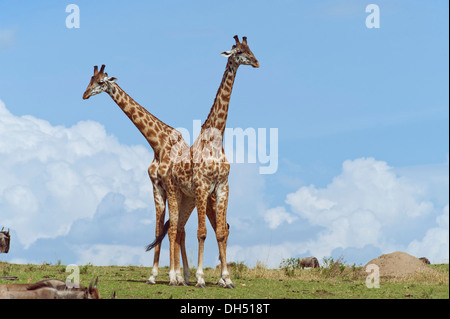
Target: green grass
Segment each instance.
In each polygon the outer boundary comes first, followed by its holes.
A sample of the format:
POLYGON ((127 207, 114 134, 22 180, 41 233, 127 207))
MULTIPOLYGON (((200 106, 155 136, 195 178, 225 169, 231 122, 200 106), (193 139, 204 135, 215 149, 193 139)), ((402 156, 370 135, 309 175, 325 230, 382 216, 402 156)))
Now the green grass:
MULTIPOLYGON (((110 298, 112 292, 116 291, 117 298, 128 298, 141 299, 145 298, 162 299, 178 298, 189 299, 234 299, 238 298, 255 299, 307 299, 330 298, 336 299, 351 298, 365 298, 408 299, 449 298, 449 264, 430 266, 438 271, 431 276, 425 277, 417 276, 413 278, 398 280, 380 279, 380 288, 366 288, 365 279, 366 274, 362 272, 361 267, 349 266, 331 262, 326 267, 318 269, 299 269, 285 263, 281 265, 279 269, 267 269, 263 264, 259 264, 254 268, 249 268, 240 262, 229 270, 236 289, 225 289, 215 285, 219 277, 219 270, 209 268, 205 269, 206 289, 195 288, 195 270, 191 268, 191 282, 189 286, 182 286, 176 287, 168 286, 168 267, 161 267, 156 285, 146 285, 145 283, 151 272, 151 267, 126 266, 111 266, 105 267, 89 265, 80 266, 80 279, 81 285, 88 286, 92 278, 99 276, 98 287, 103 298, 110 298)), ((65 280, 69 274, 65 272, 66 265, 51 265, 44 263, 40 265, 23 265, 0 262, 0 276, 16 276, 20 279, 13 283, 26 283, 35 282, 48 278, 65 280)), ((12 281, 0 280, 1 285, 12 281)))

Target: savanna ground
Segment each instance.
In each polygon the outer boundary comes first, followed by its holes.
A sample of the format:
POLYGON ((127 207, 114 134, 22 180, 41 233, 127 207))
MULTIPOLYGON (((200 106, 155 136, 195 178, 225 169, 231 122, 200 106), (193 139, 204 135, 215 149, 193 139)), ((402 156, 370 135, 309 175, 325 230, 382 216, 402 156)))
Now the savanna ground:
MULTIPOLYGON (((449 299, 449 264, 431 265, 436 271, 431 275, 418 274, 412 277, 400 279, 380 278, 380 288, 367 288, 366 281, 367 273, 363 272, 362 267, 345 265, 332 259, 324 260, 323 267, 315 269, 299 269, 292 258, 282 262, 279 269, 268 269, 260 262, 255 268, 248 268, 244 263, 237 263, 229 270, 236 289, 225 289, 215 285, 221 272, 217 269, 205 268, 206 289, 196 288, 195 269, 191 269, 190 285, 174 287, 168 285, 168 267, 161 267, 160 272, 155 285, 144 284, 151 273, 151 267, 127 266, 97 266, 89 265, 79 266, 80 280, 81 285, 88 286, 92 278, 99 276, 98 288, 102 297, 108 300, 114 290, 119 299, 238 299, 317 299, 321 298, 336 299, 411 299, 449 299)), ((0 279, 0 284, 11 283, 27 283, 36 282, 47 278, 58 279, 65 281, 68 275, 65 265, 52 265, 44 263, 40 265, 32 264, 25 265, 0 262, 0 276, 17 276, 18 280, 12 282, 0 279)))

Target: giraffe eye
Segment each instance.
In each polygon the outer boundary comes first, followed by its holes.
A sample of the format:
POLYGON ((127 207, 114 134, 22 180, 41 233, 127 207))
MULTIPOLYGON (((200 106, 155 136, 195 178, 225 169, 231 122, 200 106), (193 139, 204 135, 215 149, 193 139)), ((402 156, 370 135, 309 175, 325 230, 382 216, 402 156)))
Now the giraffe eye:
POLYGON ((101 85, 105 83, 105 81, 101 81, 103 80, 99 81, 98 80, 98 84, 100 84, 101 85))

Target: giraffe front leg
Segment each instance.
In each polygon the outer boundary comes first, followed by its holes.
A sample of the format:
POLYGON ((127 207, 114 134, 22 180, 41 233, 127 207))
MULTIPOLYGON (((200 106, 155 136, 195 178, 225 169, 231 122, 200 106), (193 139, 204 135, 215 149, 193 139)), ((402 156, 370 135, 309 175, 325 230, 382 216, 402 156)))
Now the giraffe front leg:
POLYGON ((203 193, 199 194, 196 198, 198 217, 198 229, 197 236, 199 245, 198 256, 198 266, 196 274, 197 280, 196 287, 205 288, 206 284, 204 279, 203 266, 204 240, 205 241, 207 233, 205 221, 206 214, 207 198, 207 193, 203 193))
MULTIPOLYGON (((216 212, 216 197, 215 193, 212 193, 208 198, 206 214, 214 231, 216 232, 217 231, 216 212)), ((218 286, 225 286, 225 283, 222 278, 219 278, 218 282, 217 283, 218 286)), ((219 261, 220 259, 220 250, 219 252, 219 261)))
POLYGON ((170 260, 169 281, 169 285, 174 286, 178 285, 175 267, 176 267, 176 253, 180 254, 176 242, 178 222, 178 211, 176 201, 168 196, 169 207, 170 221, 170 225, 168 233, 170 245, 170 260))
POLYGON ((167 201, 169 212, 169 226, 168 233, 170 248, 170 260, 169 281, 169 285, 177 285, 176 272, 176 261, 177 259, 175 253, 178 252, 178 248, 176 245, 179 212, 178 211, 178 203, 179 195, 176 190, 172 183, 170 178, 165 178, 163 181, 165 188, 167 196, 167 201))
MULTIPOLYGON (((197 234, 199 244, 198 259, 198 265, 196 274, 197 282, 196 287, 201 288, 205 288, 206 284, 204 279, 203 264, 204 243, 206 236, 206 228, 205 226, 203 227, 198 229, 198 236, 197 234)), ((200 220, 200 215, 199 218, 200 220)), ((203 219, 204 221, 204 216, 203 219)))
MULTIPOLYGON (((217 219, 218 215, 216 214, 217 210, 216 194, 212 193, 210 197, 208 198, 207 211, 207 216, 210 222, 212 227, 216 233, 216 237, 217 235, 217 219)), ((222 287, 226 287, 227 285, 222 277, 222 273, 221 276, 218 281, 217 285, 222 287)), ((226 236, 225 239, 224 243, 225 249, 224 249, 226 252, 227 241, 226 236)), ((219 247, 219 262, 221 259, 221 253, 220 244, 219 247)), ((228 224, 227 226, 227 231, 228 229, 228 224)), ((218 242, 219 244, 219 239, 218 242)))
POLYGON ((196 274, 197 282, 196 287, 201 288, 206 288, 206 284, 204 279, 203 264, 203 259, 204 243, 204 239, 199 239, 199 249, 198 262, 198 266, 196 274))
POLYGON ((220 285, 226 288, 234 288, 234 285, 231 280, 227 268, 226 255, 227 241, 229 233, 228 225, 226 221, 226 217, 228 200, 229 189, 228 182, 227 182, 222 185, 218 186, 216 190, 216 233, 216 237, 219 249, 219 256, 221 264, 221 278, 218 283, 220 285))

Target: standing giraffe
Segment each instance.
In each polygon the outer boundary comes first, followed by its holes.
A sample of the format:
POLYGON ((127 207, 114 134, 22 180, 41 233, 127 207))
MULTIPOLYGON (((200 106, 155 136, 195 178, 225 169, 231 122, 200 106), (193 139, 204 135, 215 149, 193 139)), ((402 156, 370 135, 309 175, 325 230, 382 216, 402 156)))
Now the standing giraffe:
POLYGON ((236 43, 231 50, 222 53, 228 60, 224 74, 209 114, 201 129, 200 135, 192 145, 193 167, 193 181, 195 189, 196 203, 198 215, 198 229, 197 236, 199 243, 197 277, 197 286, 205 288, 205 282, 203 276, 203 252, 206 235, 205 214, 206 216, 208 203, 214 212, 215 224, 216 239, 218 243, 221 266, 221 278, 226 288, 234 288, 227 269, 226 256, 226 245, 229 232, 227 226, 226 217, 229 191, 228 178, 230 165, 225 156, 223 145, 223 140, 230 98, 237 70, 240 64, 249 65, 258 68, 259 64, 247 44, 247 38, 244 36, 241 44, 237 35, 233 37, 236 43))
MULTIPOLYGON (((168 201, 170 226, 169 230, 170 250, 170 285, 184 284, 189 281, 189 269, 185 250, 184 239, 185 235, 184 228, 178 233, 184 268, 184 281, 179 272, 175 273, 176 260, 179 266, 179 247, 175 248, 175 241, 177 233, 178 215, 178 206, 181 199, 181 191, 172 183, 171 172, 171 157, 176 158, 171 151, 178 154, 189 153, 189 147, 182 137, 181 133, 161 121, 136 102, 115 83, 117 79, 103 72, 106 65, 102 65, 100 72, 94 65, 94 73, 88 86, 83 95, 83 99, 87 99, 91 96, 103 92, 107 92, 143 135, 154 151, 154 159, 148 169, 148 173, 153 185, 153 190, 156 212, 156 237, 159 237, 163 230, 166 201, 168 201), (178 251, 178 257, 174 255, 173 250, 178 251)), ((155 277, 157 276, 160 252, 160 242, 155 249, 152 274, 146 283, 155 283, 155 277)))
MULTIPOLYGON (((199 242, 197 278, 197 287, 204 288, 205 284, 203 270, 203 254, 206 235, 205 215, 207 215, 215 232, 219 248, 219 254, 221 265, 221 277, 218 284, 227 288, 235 288, 227 271, 226 258, 226 248, 229 231, 226 220, 227 207, 229 191, 228 178, 230 165, 225 156, 223 148, 223 136, 225 128, 230 98, 237 70, 240 64, 249 65, 258 68, 259 64, 247 44, 247 38, 243 37, 242 44, 237 35, 233 37, 236 42, 230 51, 226 51, 221 54, 228 57, 226 68, 212 107, 208 116, 202 127, 200 134, 190 149, 191 159, 190 165, 180 158, 173 166, 172 171, 174 181, 183 192, 183 199, 179 207, 179 232, 184 235, 184 227, 194 207, 197 206, 198 218, 198 228, 197 237, 199 242)), ((161 241, 165 233, 155 240, 149 247, 161 241)), ((183 240, 182 235, 177 240, 183 240)), ((179 270, 179 261, 177 267, 179 270)))

